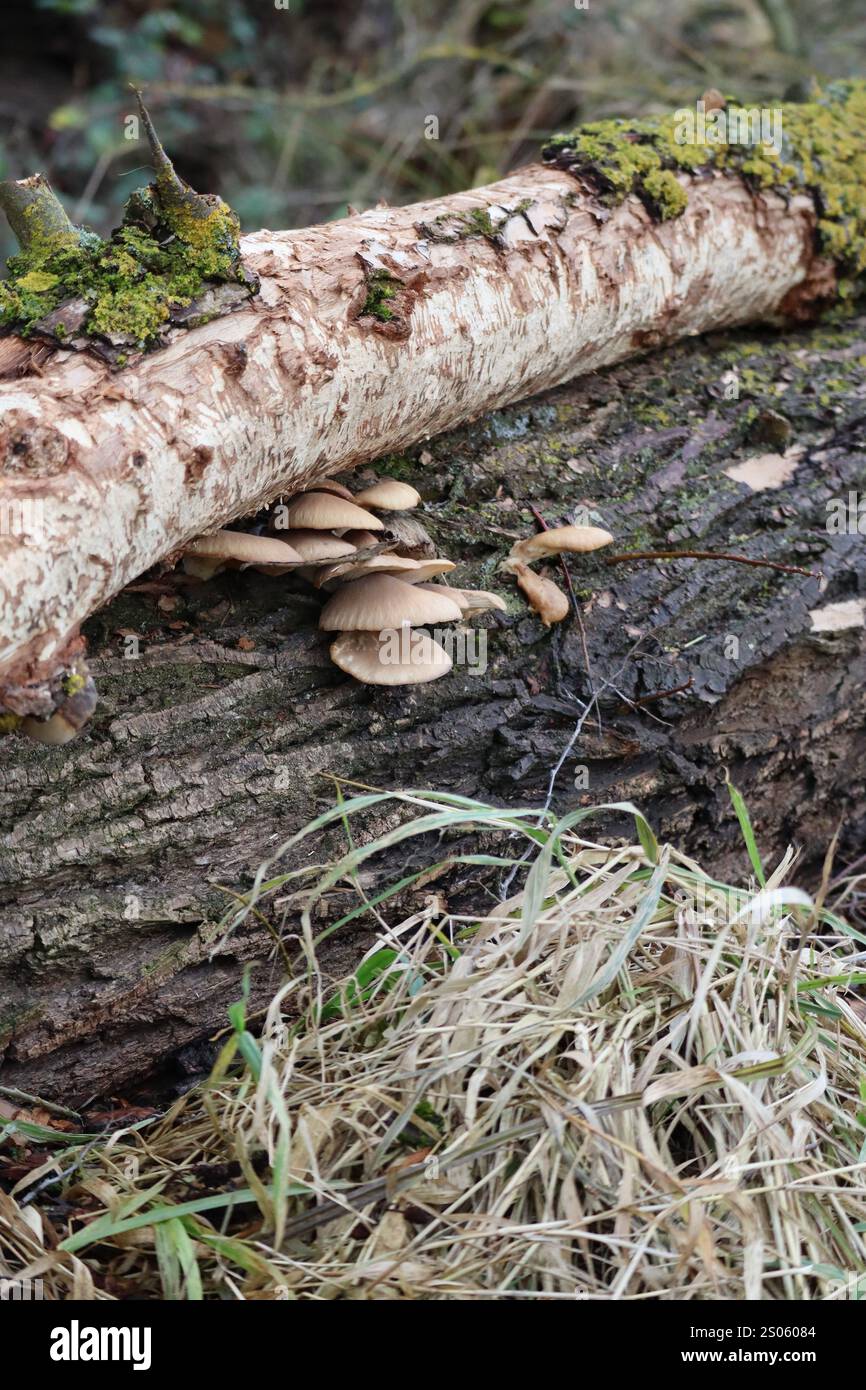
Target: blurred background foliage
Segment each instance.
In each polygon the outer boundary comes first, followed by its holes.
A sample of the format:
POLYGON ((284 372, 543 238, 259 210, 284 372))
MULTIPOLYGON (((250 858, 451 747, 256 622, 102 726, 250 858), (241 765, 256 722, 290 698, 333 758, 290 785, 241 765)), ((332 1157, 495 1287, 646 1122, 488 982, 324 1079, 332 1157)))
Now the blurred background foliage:
MULTIPOLYGON (((866 2, 854 0, 587 0, 524 0, 511 4, 481 0, 183 0, 5 0, 0 80, 0 177, 21 177, 40 168, 60 192, 73 216, 105 232, 118 221, 123 201, 148 175, 143 147, 125 136, 133 108, 128 83, 142 84, 162 137, 183 175, 201 191, 219 191, 236 207, 246 228, 295 226, 344 216, 348 204, 402 203, 487 181, 534 157, 540 141, 552 130, 604 115, 645 113, 693 101, 710 85, 754 103, 797 93, 807 75, 840 76, 866 72, 866 2)), ((13 249, 3 229, 0 257, 13 249)))

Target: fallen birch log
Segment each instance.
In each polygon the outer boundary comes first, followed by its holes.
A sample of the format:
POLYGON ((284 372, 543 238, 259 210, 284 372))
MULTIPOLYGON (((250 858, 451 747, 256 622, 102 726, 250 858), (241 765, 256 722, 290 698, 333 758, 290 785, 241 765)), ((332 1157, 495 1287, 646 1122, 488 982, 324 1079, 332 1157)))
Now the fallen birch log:
MULTIPOLYGON (((802 314, 834 296, 836 277, 808 172, 761 189, 757 180, 692 157, 695 170, 638 171, 619 202, 621 163, 610 174, 567 139, 551 148, 548 164, 528 167, 486 187, 403 209, 376 209, 329 225, 291 232, 261 231, 242 240, 243 264, 261 279, 261 293, 245 306, 194 329, 172 329, 167 346, 120 371, 88 354, 59 351, 0 387, 0 710, 45 717, 58 705, 77 655, 79 623, 135 576, 180 552, 190 540, 319 480, 649 347, 720 327, 802 314)), ((837 106, 856 101, 862 126, 862 91, 854 83, 837 106)), ((623 148, 650 147, 624 125, 623 148)), ((847 158, 840 136, 831 161, 847 158)))

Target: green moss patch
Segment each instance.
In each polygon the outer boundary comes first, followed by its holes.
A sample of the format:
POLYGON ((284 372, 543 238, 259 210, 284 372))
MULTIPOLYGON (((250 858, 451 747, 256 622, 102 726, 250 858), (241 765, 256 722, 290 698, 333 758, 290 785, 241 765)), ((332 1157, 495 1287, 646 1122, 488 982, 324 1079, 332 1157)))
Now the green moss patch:
POLYGON ((228 242, 222 225, 219 238, 197 245, 157 227, 150 231, 127 220, 106 242, 85 232, 75 245, 39 247, 9 258, 8 279, 0 282, 0 326, 27 337, 43 329, 64 339, 70 332, 101 336, 113 342, 119 339, 142 350, 157 345, 175 310, 189 307, 210 282, 240 281, 237 241, 228 242), (61 319, 55 324, 45 320, 68 301, 81 302, 73 327, 61 319))
POLYGON ((388 322, 394 318, 394 310, 387 301, 396 299, 402 283, 386 271, 375 271, 369 276, 367 284, 367 296, 361 310, 361 316, 373 316, 381 322, 388 322))
POLYGON ((525 213, 533 203, 529 197, 512 206, 502 205, 479 207, 457 212, 448 212, 440 214, 429 222, 419 224, 419 230, 432 241, 451 243, 477 237, 485 238, 500 245, 503 229, 511 218, 525 213))
POLYGON ((688 204, 688 191, 677 175, 707 176, 716 170, 735 173, 756 189, 768 189, 787 197, 806 192, 814 198, 819 215, 818 230, 820 249, 837 264, 841 277, 839 292, 843 299, 863 290, 866 273, 866 81, 854 80, 832 83, 822 90, 815 87, 811 101, 802 104, 784 103, 773 109, 774 128, 780 131, 779 143, 763 143, 755 109, 746 111, 729 99, 718 111, 708 111, 692 133, 685 130, 681 113, 635 120, 613 119, 594 122, 554 137, 544 149, 544 160, 569 170, 589 184, 606 206, 616 206, 632 193, 640 198, 659 221, 680 215, 688 204))
POLYGON ((240 255, 240 224, 233 210, 217 195, 199 195, 180 180, 158 143, 153 143, 158 172, 154 184, 133 194, 125 207, 121 226, 107 240, 69 223, 57 199, 39 176, 18 185, 4 185, 4 202, 23 250, 8 259, 8 278, 0 282, 0 330, 50 339, 71 347, 92 347, 120 367, 127 361, 130 350, 147 350, 161 344, 166 327, 176 322, 191 326, 236 306, 259 288, 257 279, 243 268, 240 255))

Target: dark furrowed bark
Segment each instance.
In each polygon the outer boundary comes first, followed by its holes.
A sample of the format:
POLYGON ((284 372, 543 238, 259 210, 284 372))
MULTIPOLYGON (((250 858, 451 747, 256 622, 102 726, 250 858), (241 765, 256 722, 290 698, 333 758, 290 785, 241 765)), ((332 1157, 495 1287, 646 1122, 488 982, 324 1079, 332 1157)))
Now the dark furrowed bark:
MULTIPOLYGON (((78 743, 56 750, 4 739, 0 876, 0 1083, 75 1101, 143 1075, 169 1052, 222 1026, 245 962, 253 962, 253 999, 263 1003, 282 976, 267 929, 251 917, 212 960, 221 914, 277 845, 334 800, 334 775, 381 787, 435 787, 504 805, 540 805, 590 692, 576 621, 546 632, 495 568, 514 538, 532 530, 531 504, 553 525, 586 508, 614 532, 617 550, 683 547, 730 551, 821 570, 821 580, 714 562, 680 561, 606 566, 604 551, 569 562, 584 624, 602 728, 591 714, 561 767, 551 798, 556 811, 631 797, 659 832, 720 876, 747 882, 749 867, 725 786, 725 768, 747 799, 767 864, 792 843, 801 848, 800 880, 814 883, 827 842, 842 819, 841 860, 858 852, 866 826, 866 646, 862 621, 833 632, 813 632, 809 611, 866 597, 866 552, 861 534, 827 532, 828 505, 865 489, 863 383, 866 321, 839 327, 705 339, 586 378, 382 462, 385 470, 416 482, 425 497, 423 520, 443 552, 460 561, 459 582, 497 590, 509 599, 510 614, 485 618, 488 666, 483 675, 460 668, 433 685, 391 692, 355 686, 329 663, 326 640, 314 629, 320 600, 297 581, 230 574, 198 588, 167 577, 118 597, 87 624, 91 662, 103 699, 91 728, 78 743), (754 491, 724 470, 766 453, 785 457, 782 485, 754 491), (122 655, 129 632, 142 637, 138 660, 122 655), (739 399, 726 399, 729 370, 738 374, 739 399)), ((373 937, 368 923, 332 939, 322 961, 334 973, 351 965, 373 937)), ((368 888, 446 852, 430 842, 370 871, 368 888)), ((476 881, 446 873, 434 886, 479 910, 498 881, 479 887, 476 881)), ((611 818, 589 822, 592 837, 634 836, 630 824, 611 818)), ((322 927, 355 901, 340 884, 329 897, 322 927)), ((384 809, 355 827, 365 838, 381 831, 392 813, 384 809)), ((316 862, 344 847, 341 831, 316 841, 316 862)), ((431 886, 401 904, 414 911, 431 886)))

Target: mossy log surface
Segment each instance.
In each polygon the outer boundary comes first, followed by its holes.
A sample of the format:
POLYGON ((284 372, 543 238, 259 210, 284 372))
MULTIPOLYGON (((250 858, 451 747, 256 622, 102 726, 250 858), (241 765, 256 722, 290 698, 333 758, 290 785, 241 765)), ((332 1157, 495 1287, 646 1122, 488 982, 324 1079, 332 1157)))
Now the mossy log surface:
MULTIPOLYGON (((0 1057, 0 1084, 74 1101, 128 1084, 219 1027, 251 961, 254 999, 262 1002, 280 981, 270 934, 253 917, 213 956, 220 916, 275 846, 334 800, 334 775, 381 787, 435 787, 506 805, 540 805, 590 690, 576 621, 546 631, 496 567, 514 538, 532 530, 531 503, 554 525, 585 507, 615 534, 617 551, 679 547, 739 552, 822 571, 821 580, 723 562, 676 561, 606 565, 604 551, 571 564, 602 721, 587 720, 555 783, 554 808, 631 798, 645 810, 656 830, 718 873, 744 883, 749 870, 724 783, 726 767, 748 802, 768 862, 792 843, 800 847, 799 879, 814 883, 826 845, 841 820, 840 860, 861 852, 866 823, 866 647, 863 624, 813 633, 809 610, 866 597, 866 547, 862 534, 827 532, 828 504, 866 490, 866 318, 782 334, 737 332, 691 342, 587 377, 381 462, 384 470, 413 482, 424 495, 423 521, 443 551, 461 562, 458 582, 500 591, 510 612, 487 616, 488 668, 483 675, 460 669, 434 685, 391 691, 356 686, 331 665, 316 620, 320 600, 299 581, 239 573, 199 585, 154 575, 119 596, 84 629, 102 703, 79 742, 54 750, 10 737, 0 743, 0 1057), (785 456, 780 485, 754 490, 724 470, 767 453, 785 456), (684 685, 682 692, 641 705, 627 704, 684 685), (574 784, 579 767, 587 768, 588 786, 574 784)), ((331 942, 325 962, 334 971, 352 963, 372 938, 361 926, 331 942)), ((478 903, 487 890, 445 877, 435 887, 478 903)), ((632 835, 631 826, 611 820, 593 825, 593 835, 632 835)), ((317 861, 342 845, 337 835, 315 845, 317 861)), ((349 889, 328 896, 328 913, 345 907, 349 889)), ((382 831, 382 815, 364 833, 382 831)))

